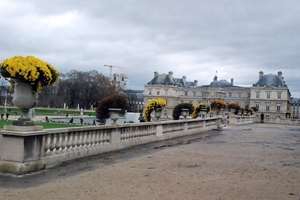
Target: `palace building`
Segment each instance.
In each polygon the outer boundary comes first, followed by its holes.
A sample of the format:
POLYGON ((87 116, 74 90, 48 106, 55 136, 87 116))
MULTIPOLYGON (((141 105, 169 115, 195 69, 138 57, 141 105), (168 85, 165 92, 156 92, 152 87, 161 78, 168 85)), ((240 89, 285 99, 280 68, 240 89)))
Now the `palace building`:
POLYGON ((258 107, 258 114, 263 112, 266 118, 284 117, 284 113, 290 109, 291 99, 291 95, 282 75, 282 72, 278 72, 277 75, 270 74, 266 75, 262 72, 259 72, 258 81, 251 86, 245 87, 234 85, 234 79, 231 78, 230 82, 223 80, 219 80, 216 74, 211 83, 207 85, 198 86, 198 80, 191 81, 187 81, 186 77, 182 75, 182 78, 175 78, 172 72, 160 74, 158 72, 154 72, 154 78, 144 86, 144 104, 146 105, 148 101, 154 98, 162 98, 167 101, 167 105, 163 111, 163 116, 166 118, 172 118, 172 111, 175 106, 180 103, 190 103, 195 105, 201 102, 208 105, 214 100, 219 99, 224 101, 228 104, 232 102, 238 103, 242 108, 251 107, 258 107))

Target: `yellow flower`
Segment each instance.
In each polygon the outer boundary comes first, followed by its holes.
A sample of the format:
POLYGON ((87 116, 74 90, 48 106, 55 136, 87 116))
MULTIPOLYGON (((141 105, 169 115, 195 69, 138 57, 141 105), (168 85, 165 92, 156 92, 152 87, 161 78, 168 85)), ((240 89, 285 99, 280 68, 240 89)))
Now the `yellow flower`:
POLYGON ((144 112, 144 118, 146 122, 149 121, 150 121, 150 116, 152 111, 159 109, 157 108, 161 108, 165 106, 166 106, 167 103, 166 100, 159 98, 157 99, 153 99, 149 101, 146 105, 144 112))
POLYGON ((13 88, 14 82, 12 79, 18 79, 27 82, 32 86, 33 90, 37 92, 41 92, 43 86, 50 86, 58 82, 60 74, 52 65, 39 59, 32 56, 28 56, 24 57, 20 56, 17 56, 7 59, 0 63, 0 72, 4 78, 11 78, 10 82, 11 82, 13 88))

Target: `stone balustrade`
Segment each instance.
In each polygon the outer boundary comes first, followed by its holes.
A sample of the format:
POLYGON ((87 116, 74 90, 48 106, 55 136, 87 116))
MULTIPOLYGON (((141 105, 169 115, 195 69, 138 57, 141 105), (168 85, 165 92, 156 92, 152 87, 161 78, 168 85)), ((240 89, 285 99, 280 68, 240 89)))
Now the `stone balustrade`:
POLYGON ((12 127, 3 129, 0 136, 0 172, 5 173, 22 174, 39 171, 58 164, 64 161, 111 151, 123 149, 132 146, 184 136, 203 132, 208 130, 217 129, 222 130, 221 117, 214 117, 212 118, 204 118, 150 122, 115 125, 95 126, 89 126, 69 128, 51 129, 24 131, 12 129, 12 127))

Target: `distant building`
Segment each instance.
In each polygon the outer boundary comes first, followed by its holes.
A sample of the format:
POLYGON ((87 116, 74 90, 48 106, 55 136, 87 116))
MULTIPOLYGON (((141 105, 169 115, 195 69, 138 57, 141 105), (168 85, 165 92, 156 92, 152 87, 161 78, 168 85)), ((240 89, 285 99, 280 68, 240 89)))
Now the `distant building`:
POLYGON ((258 107, 260 112, 264 112, 266 118, 284 117, 284 113, 291 110, 291 95, 289 91, 288 86, 286 85, 281 71, 278 72, 277 75, 270 74, 266 75, 261 71, 259 74, 259 78, 258 82, 251 87, 251 93, 250 104, 254 106, 258 107))
POLYGON ((143 112, 144 102, 143 90, 131 90, 129 86, 129 79, 126 74, 115 74, 117 73, 113 74, 113 78, 112 82, 115 86, 118 92, 119 90, 120 92, 120 93, 127 97, 131 112, 132 111, 139 112, 143 112))
POLYGON ((300 110, 300 98, 292 98, 291 105, 291 107, 292 117, 295 118, 299 119, 300 115, 299 117, 300 113, 299 114, 300 110))
POLYGON ((128 90, 129 84, 129 80, 127 76, 127 74, 115 74, 117 73, 113 74, 113 78, 112 83, 115 85, 116 89, 121 90, 128 90))
POLYGON ((164 108, 163 113, 164 117, 171 118, 173 109, 178 103, 190 103, 194 105, 201 102, 208 105, 214 100, 219 99, 224 101, 228 104, 232 102, 236 102, 243 108, 256 106, 255 107, 259 108, 259 113, 264 112, 266 117, 278 117, 276 116, 284 117, 284 112, 290 109, 290 93, 287 86, 283 80, 282 73, 278 71, 278 75, 264 75, 263 72, 259 72, 259 81, 251 87, 245 87, 234 85, 234 78, 229 81, 223 80, 218 80, 217 74, 215 75, 212 82, 208 85, 197 86, 198 80, 191 81, 187 81, 185 76, 178 78, 173 77, 172 71, 167 74, 159 74, 158 72, 154 72, 154 78, 144 86, 144 104, 154 98, 164 98, 167 102, 167 106, 164 108))

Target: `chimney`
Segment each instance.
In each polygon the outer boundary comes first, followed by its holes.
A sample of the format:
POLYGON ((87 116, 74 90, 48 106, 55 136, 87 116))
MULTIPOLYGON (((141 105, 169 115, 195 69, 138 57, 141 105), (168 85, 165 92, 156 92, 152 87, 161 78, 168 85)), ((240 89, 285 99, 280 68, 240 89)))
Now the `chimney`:
POLYGON ((264 74, 261 70, 259 73, 259 78, 260 80, 263 76, 264 74))
POLYGON ((184 76, 183 75, 182 80, 185 86, 186 84, 186 76, 184 76))
POLYGON ((160 74, 156 71, 154 73, 154 77, 155 77, 160 74))
POLYGON ((283 82, 284 82, 283 79, 281 70, 280 72, 279 70, 278 75, 279 79, 283 82))
POLYGON ((173 72, 171 71, 168 72, 170 80, 174 79, 173 78, 173 72))
POLYGON ((233 83, 234 79, 232 77, 231 79, 231 86, 233 86, 233 83))
POLYGON ((198 81, 197 80, 194 80, 194 85, 196 88, 198 81))

